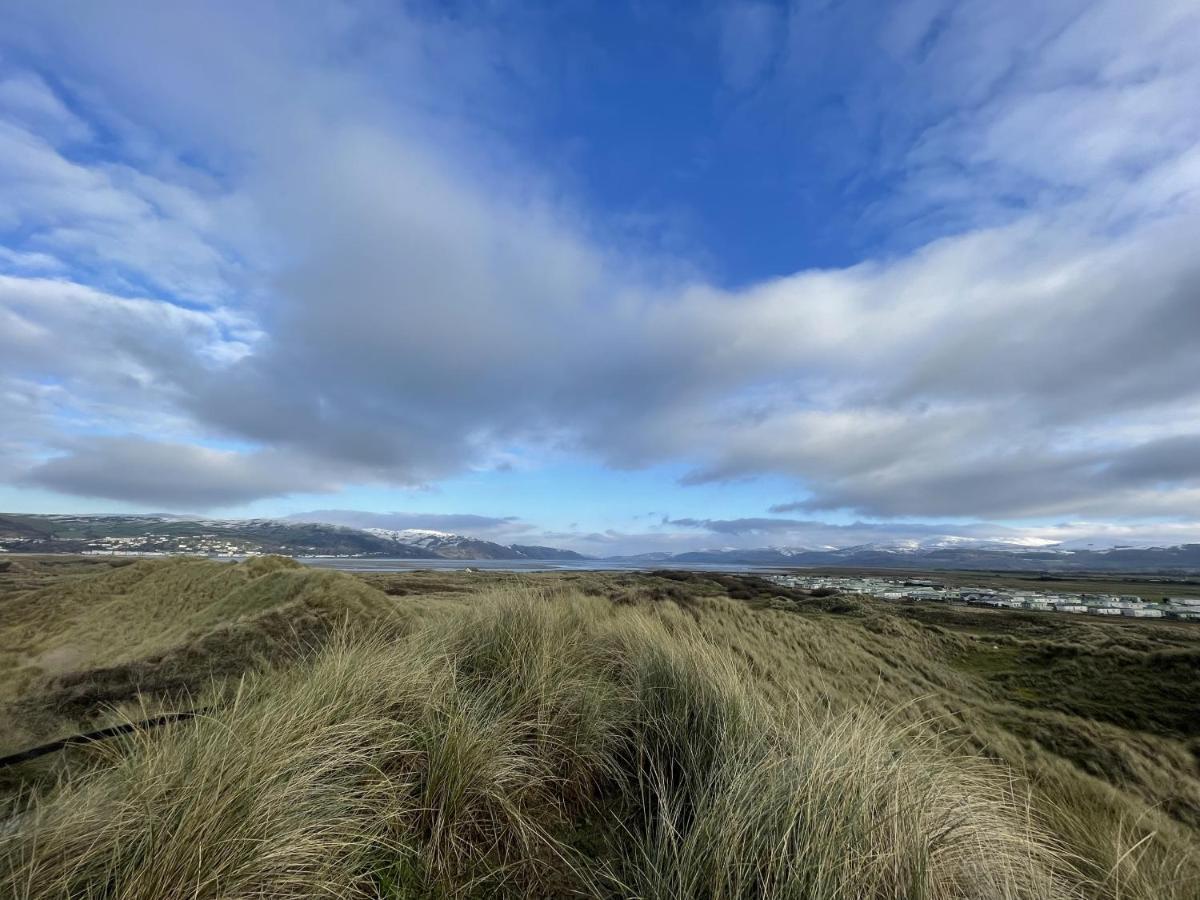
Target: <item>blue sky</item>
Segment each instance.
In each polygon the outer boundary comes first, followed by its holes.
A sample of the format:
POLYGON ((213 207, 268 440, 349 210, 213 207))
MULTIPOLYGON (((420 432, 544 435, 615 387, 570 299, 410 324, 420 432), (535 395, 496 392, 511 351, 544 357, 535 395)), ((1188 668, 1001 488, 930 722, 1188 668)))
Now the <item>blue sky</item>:
POLYGON ((727 545, 840 544, 941 532, 1100 543, 1200 541, 1200 266, 1193 248, 1200 217, 1200 11, 1172 2, 853 3, 216 3, 190 8, 131 2, 10 8, 0 35, 0 458, 0 508, 13 511, 159 511, 278 516, 316 510, 389 514, 391 524, 466 523, 482 536, 551 542, 595 553, 727 545))

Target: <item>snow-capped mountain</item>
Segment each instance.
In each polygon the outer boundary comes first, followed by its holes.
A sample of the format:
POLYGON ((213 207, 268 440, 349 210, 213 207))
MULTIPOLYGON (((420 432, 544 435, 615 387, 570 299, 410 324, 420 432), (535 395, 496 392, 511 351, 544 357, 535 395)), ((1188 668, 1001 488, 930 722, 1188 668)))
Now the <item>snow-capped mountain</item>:
POLYGON ((1069 548, 1053 542, 1019 540, 962 538, 954 536, 937 536, 918 540, 902 540, 858 545, 834 549, 784 548, 720 549, 677 554, 664 563, 696 563, 737 565, 890 568, 955 569, 1061 572, 1066 571, 1187 572, 1200 571, 1200 544, 1161 547, 1117 547, 1102 549, 1069 548))
POLYGON ((378 528, 366 528, 364 532, 405 547, 418 548, 440 558, 457 559, 582 559, 586 557, 572 551, 534 545, 510 544, 506 545, 452 533, 426 529, 407 529, 397 530, 378 528))
POLYGON ((1033 537, 977 538, 953 535, 935 535, 916 539, 902 539, 838 548, 842 550, 866 550, 883 552, 916 553, 950 549, 961 550, 1018 551, 1029 550, 1052 550, 1058 546, 1058 542, 1051 540, 1033 537))
POLYGON ((162 515, 64 515, 0 514, 0 552, 115 553, 189 553, 228 556, 251 553, 276 553, 294 556, 333 556, 423 559, 540 559, 579 560, 586 558, 572 551, 528 545, 503 545, 455 534, 426 530, 389 531, 385 529, 363 529, 317 522, 263 519, 241 520, 204 519, 162 515))
POLYGON ((398 530, 379 528, 365 528, 364 531, 382 538, 404 544, 429 549, 442 546, 457 546, 463 542, 471 539, 451 533, 426 529, 408 529, 398 530))

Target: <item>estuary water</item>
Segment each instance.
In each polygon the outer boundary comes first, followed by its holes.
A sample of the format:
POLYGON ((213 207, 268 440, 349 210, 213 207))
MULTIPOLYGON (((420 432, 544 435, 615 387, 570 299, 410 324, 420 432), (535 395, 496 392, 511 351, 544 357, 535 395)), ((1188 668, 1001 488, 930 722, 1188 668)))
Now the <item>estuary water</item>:
POLYGON ((555 560, 460 560, 438 559, 395 559, 328 557, 303 557, 296 560, 310 566, 358 572, 384 572, 418 570, 485 571, 511 572, 578 571, 644 571, 668 569, 703 572, 767 573, 789 571, 778 567, 731 564, 665 562, 661 561, 555 560))

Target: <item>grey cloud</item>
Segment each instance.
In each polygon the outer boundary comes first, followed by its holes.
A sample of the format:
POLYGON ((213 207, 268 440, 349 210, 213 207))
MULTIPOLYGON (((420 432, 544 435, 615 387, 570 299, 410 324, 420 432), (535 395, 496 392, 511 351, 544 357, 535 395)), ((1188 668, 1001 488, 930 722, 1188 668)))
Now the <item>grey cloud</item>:
POLYGON ((1023 238, 990 249, 990 257, 980 257, 979 274, 994 273, 1004 279, 996 296, 981 286, 971 290, 974 305, 919 351, 911 365, 903 367, 886 395, 898 403, 917 398, 1020 400, 1047 425, 1091 418, 1175 398, 1193 396, 1200 372, 1194 336, 1200 332, 1200 263, 1186 249, 1188 231, 1200 224, 1195 216, 1154 226, 1098 246, 1092 240, 1062 244, 1063 237, 1041 234, 1042 248, 1035 249, 1023 238), (1056 280, 1053 302, 1045 302, 1045 279, 1056 280))
POLYGON ((718 534, 740 535, 745 534, 768 534, 774 532, 789 532, 808 526, 818 525, 822 523, 789 519, 750 517, 731 519, 717 519, 673 518, 664 517, 661 523, 665 526, 672 526, 703 529, 718 534))
POLYGON ((68 453, 38 464, 26 473, 21 482, 73 495, 138 503, 155 508, 201 510, 234 505, 281 494, 332 490, 336 484, 323 481, 304 463, 272 451, 248 454, 213 450, 188 444, 158 443, 135 437, 92 437, 80 442, 68 453))
POLYGON ((1200 482, 1200 434, 1166 438, 1142 444, 1124 453, 1111 462, 1106 473, 1108 478, 1120 482, 1132 482, 1142 484, 1190 482, 1200 482))
POLYGON ((1045 447, 942 461, 936 466, 891 471, 887 465, 867 466, 833 474, 819 483, 809 498, 770 507, 775 513, 850 509, 885 517, 918 514, 964 516, 983 514, 1005 517, 1043 517, 1057 514, 1127 516, 1186 516, 1194 514, 1196 496, 1200 491, 1200 438, 1191 435, 1153 440, 1115 449, 1062 452, 1045 447))

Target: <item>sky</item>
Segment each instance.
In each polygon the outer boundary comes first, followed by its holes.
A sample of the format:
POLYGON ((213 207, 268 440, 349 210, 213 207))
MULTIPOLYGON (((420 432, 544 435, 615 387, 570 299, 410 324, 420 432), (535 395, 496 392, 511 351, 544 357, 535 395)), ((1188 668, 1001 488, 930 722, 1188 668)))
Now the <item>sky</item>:
POLYGON ((12 512, 171 512, 223 517, 295 515, 392 527, 426 527, 602 554, 726 546, 841 546, 946 533, 1087 545, 1200 542, 1200 6, 1175 0, 694 2, 139 2, 6 4, 0 29, 0 509, 12 512))

